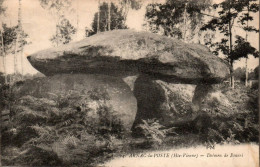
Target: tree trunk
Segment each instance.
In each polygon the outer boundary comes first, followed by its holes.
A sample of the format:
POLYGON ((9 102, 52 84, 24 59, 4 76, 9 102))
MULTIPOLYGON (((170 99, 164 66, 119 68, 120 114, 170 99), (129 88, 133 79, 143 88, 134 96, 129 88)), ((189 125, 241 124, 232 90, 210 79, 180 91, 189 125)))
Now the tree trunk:
MULTIPOLYGON (((246 66, 245 64, 246 68, 246 72, 245 70, 246 73, 245 84, 246 88, 248 85, 248 57, 246 57, 246 66)), ((246 33, 246 41, 247 43, 248 34, 247 30, 246 33)), ((249 15, 249 2, 247 7, 248 9, 248 15, 247 18, 249 15)), ((247 19, 247 29, 248 27, 248 17, 247 19)))
MULTIPOLYGON (((233 67, 233 60, 231 59, 232 47, 232 28, 231 21, 232 17, 230 15, 231 14, 230 11, 231 10, 229 6, 229 17, 230 16, 228 24, 229 32, 229 56, 231 60, 230 61, 231 68, 230 72, 231 76, 230 81, 230 87, 233 88, 234 88, 234 81, 233 70, 234 72, 233 67)), ((229 2, 230 4, 230 1, 229 2)))
POLYGON ((2 47, 1 51, 2 49, 3 63, 3 68, 4 72, 3 70, 4 76, 4 81, 6 85, 7 82, 7 77, 6 72, 7 74, 6 68, 6 64, 5 59, 6 59, 4 47, 3 33, 3 29, 1 32, 1 39, 2 47))
MULTIPOLYGON (((19 0, 18 16, 18 29, 21 36, 22 30, 22 19, 21 6, 22 0, 19 0)), ((20 56, 21 62, 21 76, 22 78, 20 79, 23 79, 23 45, 21 44, 20 56)), ((18 42, 20 42, 19 40, 18 42)))
MULTIPOLYGON (((14 74, 17 74, 17 70, 18 72, 17 67, 17 61, 18 47, 19 36, 19 32, 17 32, 17 35, 15 43, 15 48, 14 61, 14 74)), ((15 78, 15 75, 14 76, 15 78)))
POLYGON ((184 22, 183 35, 183 41, 186 42, 186 9, 187 3, 185 3, 185 7, 183 16, 184 22))
POLYGON ((79 37, 78 38, 79 26, 79 13, 78 15, 79 11, 78 13, 79 9, 78 10, 79 6, 79 0, 77 0, 77 26, 76 37, 77 41, 79 37))
MULTIPOLYGON (((18 72, 18 60, 19 46, 21 35, 21 28, 22 30, 21 23, 21 0, 19 0, 18 13, 18 26, 16 32, 17 33, 15 46, 14 62, 14 74, 17 74, 18 72)), ((18 79, 15 77, 18 77, 14 75, 15 79, 18 79)), ((20 53, 21 55, 21 52, 20 53)))
POLYGON ((245 69, 246 67, 245 71, 246 75, 244 76, 246 76, 245 81, 245 85, 247 88, 248 84, 248 58, 246 56, 246 60, 245 69))
POLYGON ((109 0, 108 5, 108 31, 112 30, 111 29, 111 3, 109 0))
POLYGON ((23 47, 22 45, 21 52, 21 77, 23 78, 21 78, 23 81, 24 69, 24 62, 23 58, 24 60, 23 51, 23 47))
POLYGON ((60 13, 57 13, 56 24, 56 31, 55 29, 56 33, 55 31, 56 39, 56 46, 57 48, 60 44, 59 37, 60 34, 59 33, 59 28, 62 16, 60 13))
POLYGON ((231 63, 230 75, 231 73, 230 82, 230 86, 233 90, 235 85, 234 74, 233 76, 234 73, 233 62, 232 59, 230 65, 231 63))
POLYGON ((59 42, 58 39, 59 41, 58 36, 58 30, 59 18, 56 24, 56 45, 58 48, 59 44, 59 42))
POLYGON ((101 32, 100 31, 100 0, 98 2, 98 10, 97 23, 97 33, 101 32))
POLYGON ((127 15, 128 15, 129 10, 130 6, 130 4, 129 0, 126 0, 125 4, 123 5, 126 5, 122 8, 126 8, 124 10, 123 16, 124 20, 123 19, 123 24, 125 24, 127 15))

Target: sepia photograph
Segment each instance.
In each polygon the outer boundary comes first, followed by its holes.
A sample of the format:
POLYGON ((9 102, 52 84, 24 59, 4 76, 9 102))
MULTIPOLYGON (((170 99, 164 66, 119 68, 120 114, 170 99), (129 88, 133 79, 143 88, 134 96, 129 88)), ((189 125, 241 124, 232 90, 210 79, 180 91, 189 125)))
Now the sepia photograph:
POLYGON ((259 0, 0 0, 0 166, 91 167, 211 167, 259 167, 259 32, 259 0))

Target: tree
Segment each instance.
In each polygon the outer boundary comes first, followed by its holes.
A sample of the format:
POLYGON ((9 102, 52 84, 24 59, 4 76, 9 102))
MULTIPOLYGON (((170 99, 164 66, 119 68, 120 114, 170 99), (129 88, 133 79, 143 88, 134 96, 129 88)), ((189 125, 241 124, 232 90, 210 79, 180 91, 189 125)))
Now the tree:
MULTIPOLYGON (((93 35, 97 33, 97 27, 99 24, 99 28, 100 32, 107 31, 108 29, 108 3, 103 2, 100 6, 100 11, 96 13, 95 12, 94 18, 92 24, 93 35), (98 25, 98 13, 100 13, 99 23, 98 25)), ((110 26, 111 30, 116 29, 126 29, 127 27, 124 23, 124 18, 121 11, 113 4, 115 3, 111 3, 111 8, 110 12, 111 16, 111 24, 110 26)))
POLYGON ((72 34, 75 34, 76 32, 75 26, 74 28, 70 23, 68 19, 64 18, 62 18, 59 24, 58 24, 56 28, 57 32, 56 34, 52 36, 51 41, 54 45, 58 46, 58 44, 65 44, 69 43, 72 39, 72 34))
POLYGON ((23 46, 24 46, 22 42, 23 42, 23 37, 24 33, 23 35, 22 24, 22 20, 21 5, 21 1, 23 0, 19 0, 18 9, 18 23, 16 31, 17 31, 17 35, 15 43, 15 47, 14 62, 14 73, 16 74, 18 70, 17 63, 18 63, 17 60, 18 55, 20 54, 21 60, 21 74, 23 74, 23 46), (18 50, 20 47, 20 51, 18 50))
POLYGON ((120 9, 122 13, 124 20, 123 19, 124 23, 123 21, 124 25, 130 8, 136 10, 140 9, 142 5, 142 1, 140 0, 121 0, 120 3, 121 7, 120 9))
MULTIPOLYGON (((7 79, 5 73, 6 73, 6 69, 5 56, 4 46, 3 43, 4 43, 3 40, 3 32, 4 34, 3 30, 3 26, 2 28, 3 23, 1 21, 1 27, 0 31, 1 39, 1 55, 3 58, 3 70, 5 83, 7 83, 7 79)), ((5 11, 5 7, 4 9, 3 4, 4 0, 0 0, 0 15, 1 17, 4 13, 5 11)), ((1 18, 0 20, 2 20, 1 18)))
POLYGON ((98 0, 98 7, 97 20, 97 31, 95 32, 99 33, 100 31, 100 0, 98 0))
POLYGON ((85 29, 85 36, 88 37, 93 35, 96 34, 93 30, 87 27, 85 29))
MULTIPOLYGON (((17 55, 20 54, 22 55, 23 47, 28 44, 29 44, 28 39, 28 34, 23 31, 21 24, 21 0, 19 0, 18 13, 18 22, 17 26, 13 26, 9 27, 5 24, 2 21, 1 24, 1 31, 0 29, 1 35, 0 45, 1 43, 1 54, 3 57, 3 65, 4 69, 5 83, 7 83, 6 66, 6 55, 14 54, 14 71, 16 74, 17 70, 17 55)), ((0 15, 3 15, 5 10, 5 9, 3 6, 3 0, 0 0, 0 15)), ((11 82, 12 78, 11 79, 10 77, 9 82, 11 82)), ((22 61, 21 64, 22 66, 22 61)))
POLYGON ((234 70, 234 76, 235 80, 244 81, 245 77, 245 70, 247 69, 239 67, 238 68, 234 70))
POLYGON ((55 16, 56 27, 56 31, 55 35, 50 38, 51 42, 55 42, 55 45, 58 46, 61 44, 67 43, 71 41, 71 35, 76 33, 76 29, 70 24, 69 20, 65 18, 65 12, 70 12, 72 11, 70 7, 71 7, 71 0, 40 0, 41 6, 45 9, 46 9, 54 16, 55 16), (68 28, 67 28, 63 26, 68 26, 68 28), (60 33, 64 33, 65 34, 60 34, 60 33))
POLYGON ((43 8, 49 10, 51 13, 52 14, 56 17, 58 17, 55 19, 58 19, 64 15, 64 13, 70 11, 71 1, 72 0, 40 0, 40 3, 43 8))
POLYGON ((257 66, 254 70, 250 70, 252 71, 248 74, 248 78, 252 80, 258 80, 259 72, 259 66, 257 66))
MULTIPOLYGON (((218 42, 212 42, 212 41, 207 44, 213 49, 213 53, 217 55, 221 52, 225 55, 227 60, 231 66, 230 72, 231 74, 230 83, 232 88, 234 88, 234 84, 233 67, 234 61, 235 61, 243 57, 247 57, 248 54, 252 54, 256 56, 258 55, 255 48, 252 47, 245 39, 240 36, 235 36, 235 45, 233 42, 234 37, 232 33, 235 25, 235 23, 242 23, 246 20, 253 20, 253 18, 246 17, 242 17, 238 20, 239 16, 243 15, 243 10, 249 6, 249 9, 253 12, 259 11, 258 6, 255 2, 257 0, 226 0, 218 4, 214 4, 213 6, 218 12, 218 17, 213 18, 206 24, 200 30, 208 30, 217 31, 221 34, 223 34, 223 38, 218 42)), ((254 31, 256 29, 252 27, 248 27, 245 29, 250 29, 250 31, 254 31)))
POLYGON ((157 3, 153 4, 149 4, 146 9, 146 13, 145 16, 149 26, 150 31, 154 33, 162 32, 164 36, 174 37, 180 39, 186 40, 187 31, 190 30, 190 39, 199 31, 194 31, 202 24, 203 20, 203 16, 202 12, 208 10, 211 4, 210 0, 168 0, 163 4, 159 4, 157 3))
MULTIPOLYGON (((244 10, 245 12, 241 15, 240 16, 238 22, 243 30, 246 32, 245 41, 247 41, 248 37, 248 32, 254 32, 258 33, 259 32, 255 27, 251 26, 249 26, 249 21, 252 21, 253 19, 254 18, 250 15, 252 12, 256 12, 260 9, 257 8, 259 7, 253 6, 257 4, 256 3, 252 4, 252 2, 250 7, 250 2, 249 0, 245 0, 244 3, 244 10)), ((246 62, 246 71, 245 86, 248 86, 248 56, 249 55, 245 56, 246 62)))
MULTIPOLYGON (((140 9, 142 4, 140 0, 122 0, 119 2, 121 6, 120 9, 121 12, 123 16, 124 20, 123 19, 123 24, 125 24, 126 20, 126 18, 128 14, 130 8, 136 10, 140 9)), ((111 29, 111 2, 112 1, 108 0, 108 26, 107 30, 110 31, 111 29)))
POLYGON ((109 0, 108 5, 108 31, 112 30, 111 29, 111 3, 109 0))
MULTIPOLYGON (((3 48, 6 54, 14 54, 15 52, 15 45, 17 37, 17 32, 18 26, 7 27, 7 25, 5 24, 2 25, 3 29, 2 37, 3 39, 3 44, 1 41, 1 45, 5 47, 3 48)), ((23 46, 29 43, 27 40, 28 36, 29 35, 24 32, 25 31, 21 31, 21 34, 20 43, 17 48, 18 53, 19 52, 23 46)))
POLYGON ((254 73, 255 79, 257 79, 258 81, 259 77, 259 66, 258 66, 254 69, 254 73))
POLYGON ((4 0, 0 0, 0 14, 3 14, 5 11, 5 7, 4 9, 3 4, 4 0))
MULTIPOLYGON (((26 33, 22 30, 18 28, 20 26, 16 25, 18 26, 7 27, 7 25, 6 24, 2 24, 3 29, 1 35, 1 44, 4 55, 14 54, 12 55, 16 56, 15 54, 21 53, 25 45, 29 44, 28 38, 28 34, 26 33), (18 34, 19 32, 19 36, 18 38, 18 34)), ((16 68, 15 66, 14 68, 16 68)))

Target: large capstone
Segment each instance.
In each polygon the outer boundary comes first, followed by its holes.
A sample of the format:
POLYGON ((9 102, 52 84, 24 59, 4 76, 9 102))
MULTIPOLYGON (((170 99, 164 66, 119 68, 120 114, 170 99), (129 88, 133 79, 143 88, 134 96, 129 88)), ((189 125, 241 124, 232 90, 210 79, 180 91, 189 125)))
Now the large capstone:
POLYGON ((130 30, 117 30, 97 34, 80 41, 38 52, 29 56, 28 59, 33 66, 39 71, 46 75, 50 75, 62 73, 74 73, 101 74, 125 77, 131 75, 143 74, 144 73, 149 75, 153 78, 175 83, 186 83, 195 84, 203 82, 212 83, 216 83, 221 81, 229 75, 229 66, 221 59, 210 52, 208 48, 198 44, 187 44, 179 40, 146 32, 137 32, 130 30))

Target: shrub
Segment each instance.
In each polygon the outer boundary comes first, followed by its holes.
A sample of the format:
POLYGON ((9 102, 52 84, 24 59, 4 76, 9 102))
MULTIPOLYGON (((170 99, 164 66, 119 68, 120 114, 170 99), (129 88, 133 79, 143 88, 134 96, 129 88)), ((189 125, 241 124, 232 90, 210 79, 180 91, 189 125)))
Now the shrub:
POLYGON ((229 105, 224 106, 220 104, 218 104, 216 99, 211 101, 203 106, 206 106, 204 110, 208 113, 209 118, 212 120, 210 124, 203 123, 207 131, 200 134, 202 135, 206 134, 205 141, 213 143, 232 143, 234 144, 248 142, 258 142, 258 117, 257 102, 258 96, 257 91, 251 90, 243 85, 237 85, 236 89, 231 89, 227 87, 220 85, 219 89, 222 93, 225 98, 221 98, 221 103, 224 104, 225 99, 228 99, 229 105))
POLYGON ((163 129, 164 127, 164 126, 160 124, 158 120, 153 119, 150 119, 146 120, 142 120, 143 123, 137 126, 137 128, 140 128, 144 136, 147 140, 147 142, 151 144, 156 146, 157 145, 161 145, 163 142, 166 136, 167 131, 163 129))
POLYGON ((106 152, 113 152, 118 150, 119 148, 118 144, 124 136, 125 131, 119 118, 115 117, 115 112, 109 102, 110 97, 105 90, 94 89, 93 91, 85 91, 81 92, 77 91, 71 91, 58 95, 53 95, 51 99, 42 98, 38 98, 30 96, 25 96, 15 100, 14 106, 12 107, 11 124, 10 129, 7 129, 3 134, 9 134, 3 137, 6 146, 13 145, 21 149, 21 155, 13 159, 13 165, 43 165, 47 166, 58 165, 75 165, 90 164, 95 162, 96 157, 100 156, 104 156, 106 152), (48 159, 49 157, 52 157, 49 162, 48 159), (92 105, 95 102, 96 106, 92 105), (35 155, 35 161, 33 158, 35 155))
POLYGON ((247 107, 253 111, 255 111, 255 112, 256 115, 254 116, 258 117, 258 111, 259 107, 258 103, 259 101, 258 102, 259 96, 258 98, 259 92, 258 94, 258 89, 256 90, 249 90, 248 94, 249 98, 247 102, 247 107))
POLYGON ((258 124, 256 120, 252 111, 248 111, 246 112, 233 114, 229 115, 221 114, 211 116, 211 124, 207 124, 207 127, 204 127, 208 130, 202 132, 201 135, 205 135, 205 141, 211 143, 229 143, 236 144, 248 142, 258 142, 258 124))
POLYGON ((13 165, 17 164, 21 165, 38 166, 58 166, 62 165, 62 162, 57 155, 57 154, 52 151, 48 151, 39 147, 30 147, 30 148, 26 150, 20 154, 14 159, 12 160, 16 163, 13 165))

